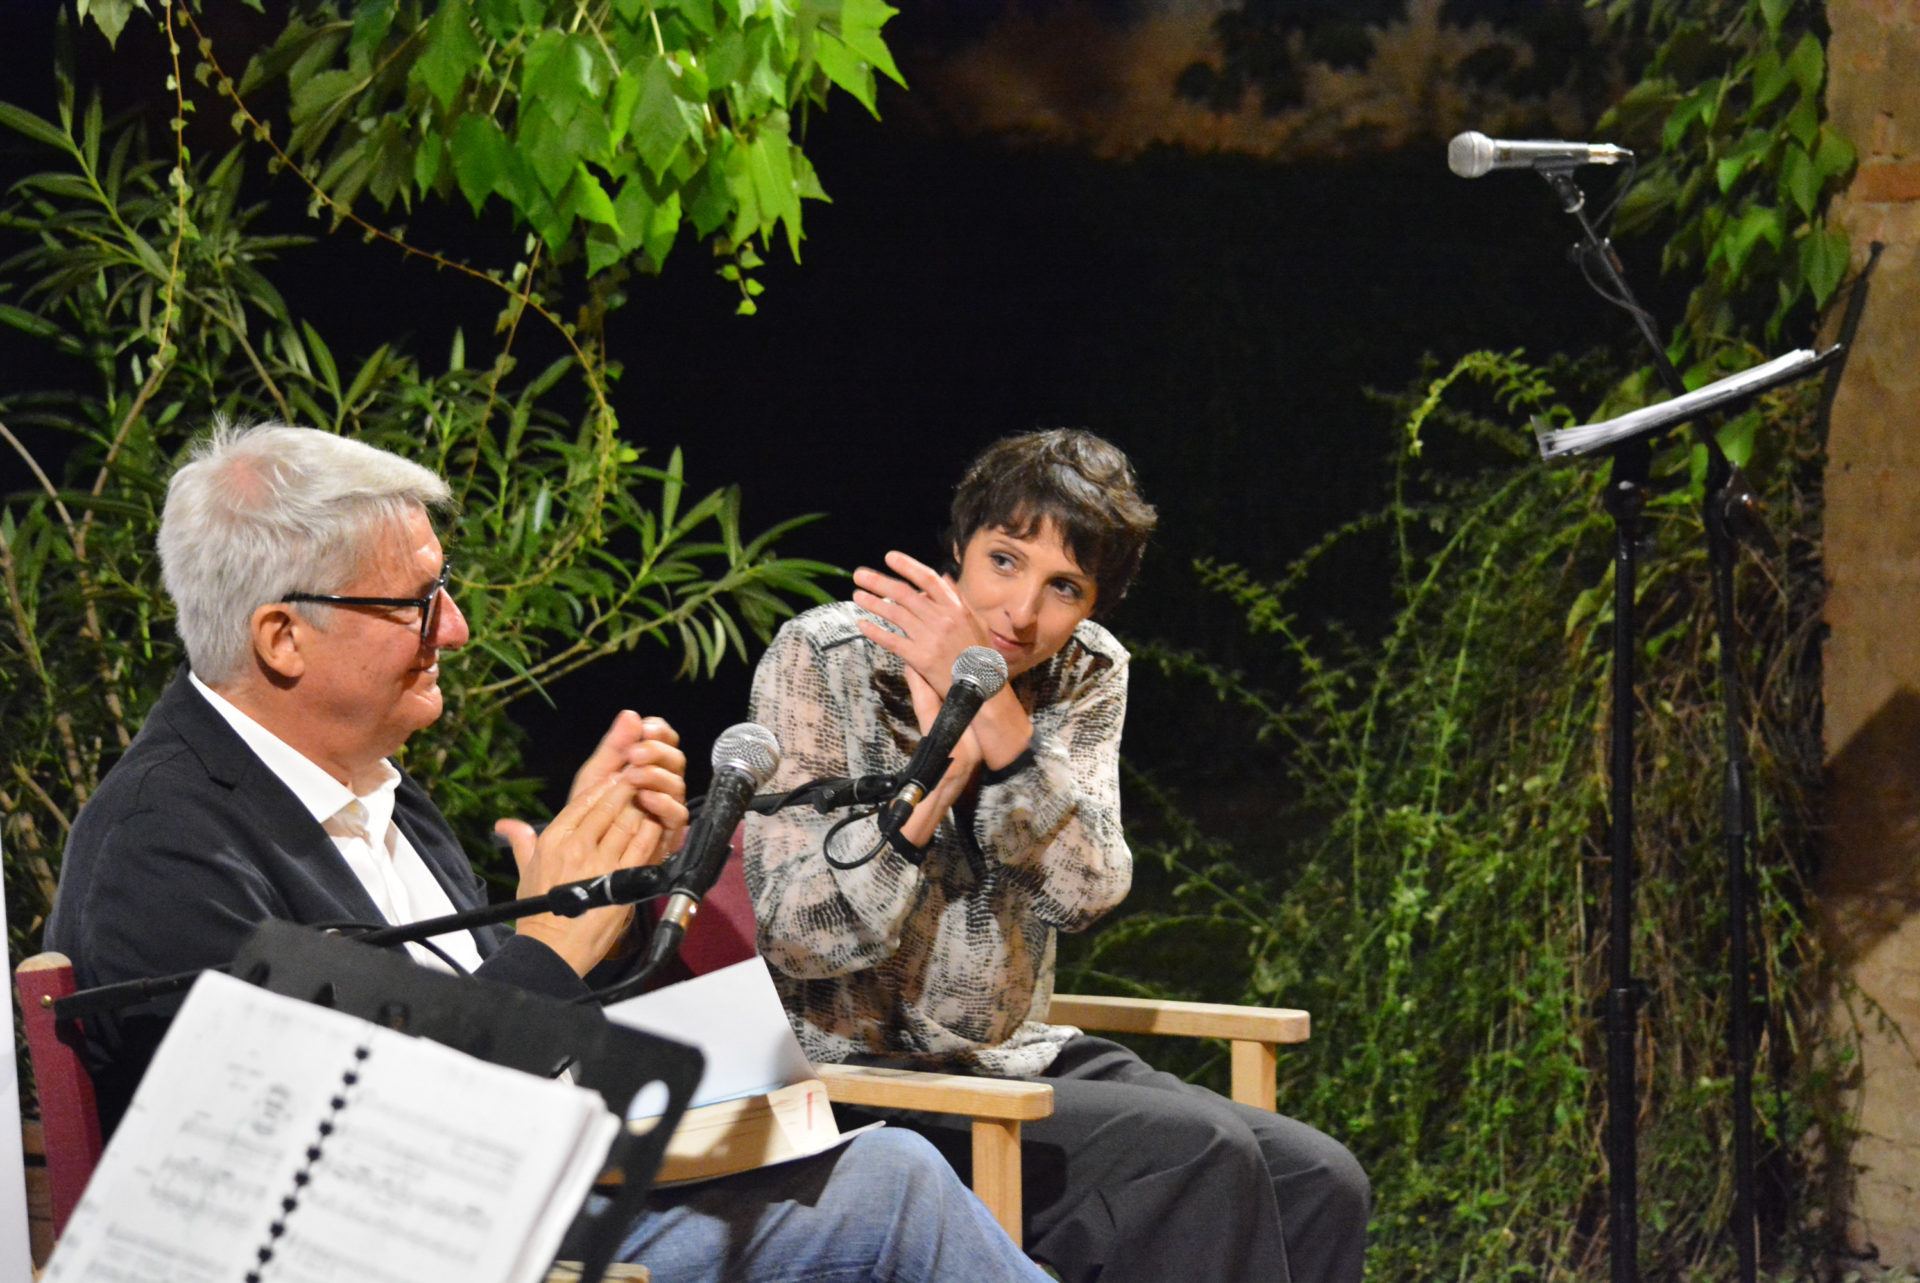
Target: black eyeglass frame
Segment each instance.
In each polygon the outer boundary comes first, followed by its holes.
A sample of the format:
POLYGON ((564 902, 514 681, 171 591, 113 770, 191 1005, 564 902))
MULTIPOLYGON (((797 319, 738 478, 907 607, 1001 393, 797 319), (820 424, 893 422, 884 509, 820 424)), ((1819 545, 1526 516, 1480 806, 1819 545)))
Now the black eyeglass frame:
POLYGON ((307 602, 334 605, 351 605, 393 608, 415 607, 421 611, 420 640, 422 646, 428 645, 437 618, 439 602, 449 583, 451 560, 443 560, 442 567, 434 583, 424 596, 412 598, 382 597, 322 594, 300 592, 290 593, 278 600, 284 604, 307 602))

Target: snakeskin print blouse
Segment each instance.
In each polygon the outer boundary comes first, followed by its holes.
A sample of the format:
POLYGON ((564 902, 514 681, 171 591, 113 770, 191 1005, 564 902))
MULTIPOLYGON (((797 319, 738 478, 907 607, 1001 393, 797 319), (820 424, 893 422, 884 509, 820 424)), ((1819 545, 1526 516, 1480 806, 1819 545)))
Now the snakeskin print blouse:
MULTIPOLYGON (((1082 622, 1058 656, 1013 680, 1034 727, 1030 750, 998 772, 985 772, 973 801, 961 801, 940 824, 916 865, 878 838, 877 821, 867 816, 832 833, 832 852, 846 862, 880 845, 880 854, 857 869, 834 869, 822 855, 823 841, 848 812, 824 815, 804 806, 746 820, 745 870, 759 922, 759 942, 807 1054, 817 1062, 875 1055, 914 1065, 1015 1076, 1040 1074, 1076 1029, 1044 1023, 1053 990, 1056 930, 1083 930, 1125 897, 1132 871, 1117 805, 1119 746, 1126 699, 1128 653, 1103 627, 1082 622)), ((815 778, 885 773, 902 769, 921 737, 901 659, 869 642, 854 625, 865 613, 845 602, 810 610, 783 626, 757 668, 750 715, 777 735, 784 756, 769 789, 787 790, 815 778)))

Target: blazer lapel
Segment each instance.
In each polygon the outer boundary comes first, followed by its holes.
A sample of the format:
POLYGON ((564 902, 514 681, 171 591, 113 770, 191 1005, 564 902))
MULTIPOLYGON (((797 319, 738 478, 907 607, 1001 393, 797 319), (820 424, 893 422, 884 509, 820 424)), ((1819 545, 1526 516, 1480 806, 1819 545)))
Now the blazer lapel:
POLYGON ((214 784, 228 791, 257 818, 261 838, 285 850, 341 904, 347 918, 370 923, 384 922, 384 916, 342 857, 328 834, 286 785, 254 753, 225 720, 188 681, 184 666, 153 709, 197 756, 214 784))

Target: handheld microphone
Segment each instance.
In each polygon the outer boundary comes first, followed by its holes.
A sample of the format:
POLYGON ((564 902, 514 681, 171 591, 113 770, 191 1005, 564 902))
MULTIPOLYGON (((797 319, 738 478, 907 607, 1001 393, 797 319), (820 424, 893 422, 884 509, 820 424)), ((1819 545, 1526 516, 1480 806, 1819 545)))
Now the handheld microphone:
POLYGON ((716 740, 711 757, 714 777, 702 808, 690 828, 681 850, 667 868, 672 890, 651 938, 646 971, 669 957, 678 946, 701 901, 719 877, 730 852, 731 837, 758 788, 771 777, 780 760, 780 747, 772 732, 751 721, 727 728, 716 740))
POLYGON ((1005 659, 989 646, 972 646, 964 649, 953 665, 950 688, 932 725, 923 737, 902 774, 896 794, 879 812, 880 830, 883 836, 897 832, 917 805, 945 773, 955 746, 985 701, 993 697, 1006 685, 1008 674, 1005 659))
POLYGON ((1513 141, 1492 139, 1478 132, 1468 131, 1455 136, 1448 144, 1448 165, 1453 173, 1464 178, 1476 178, 1496 169, 1561 169, 1590 164, 1612 164, 1631 159, 1632 151, 1612 144, 1596 144, 1560 141, 1513 141))

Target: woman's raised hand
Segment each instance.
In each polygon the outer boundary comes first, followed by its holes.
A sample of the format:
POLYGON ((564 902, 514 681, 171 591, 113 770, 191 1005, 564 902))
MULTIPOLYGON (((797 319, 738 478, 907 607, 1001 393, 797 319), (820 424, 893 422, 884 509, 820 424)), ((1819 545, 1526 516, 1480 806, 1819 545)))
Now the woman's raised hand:
POLYGON ((874 643, 899 656, 943 700, 950 687, 953 663, 967 647, 989 644, 988 629, 961 597, 952 580, 906 554, 892 550, 884 560, 892 574, 864 567, 855 571, 853 603, 896 626, 898 633, 863 619, 858 627, 874 643))

